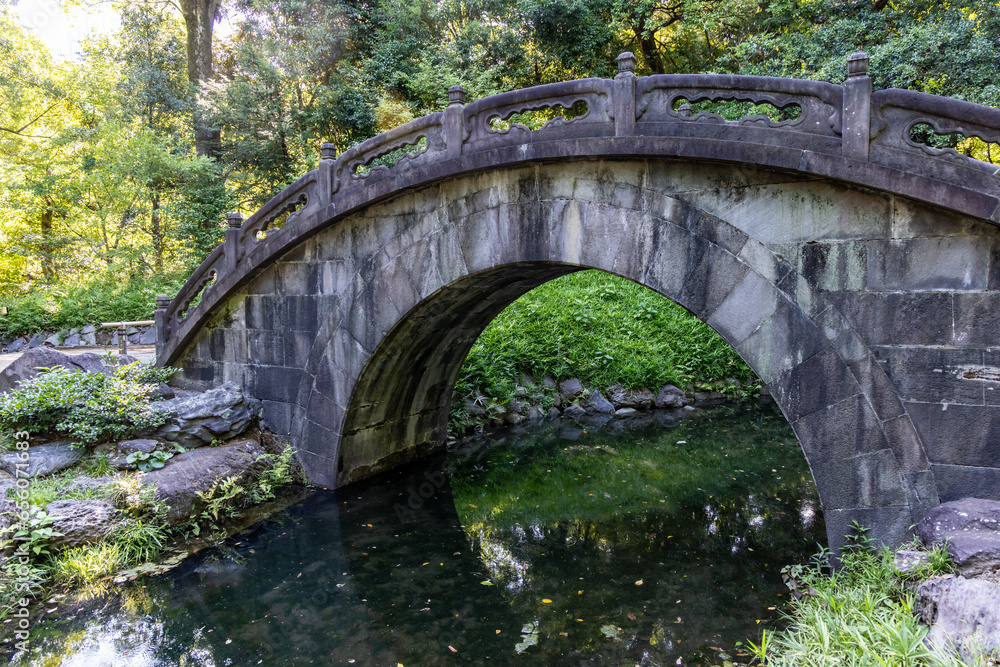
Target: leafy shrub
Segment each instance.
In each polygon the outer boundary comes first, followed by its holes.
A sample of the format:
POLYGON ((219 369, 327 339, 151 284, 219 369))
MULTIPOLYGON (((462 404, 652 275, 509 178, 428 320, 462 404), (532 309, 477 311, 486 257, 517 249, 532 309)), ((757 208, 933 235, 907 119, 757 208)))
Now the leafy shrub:
POLYGON ((84 444, 95 443, 114 438, 120 438, 161 425, 167 417, 149 405, 157 382, 174 369, 151 369, 137 363, 115 369, 108 375, 91 372, 76 372, 60 367, 48 369, 0 397, 0 427, 36 433, 56 431, 84 444))

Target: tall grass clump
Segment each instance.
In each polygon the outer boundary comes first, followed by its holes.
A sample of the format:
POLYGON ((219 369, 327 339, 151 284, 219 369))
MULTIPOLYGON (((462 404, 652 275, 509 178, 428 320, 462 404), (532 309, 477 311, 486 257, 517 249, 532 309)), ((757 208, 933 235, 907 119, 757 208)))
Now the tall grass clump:
POLYGON ((464 362, 456 387, 456 396, 471 396, 478 393, 495 398, 511 395, 520 372, 528 372, 539 378, 547 374, 558 380, 577 376, 585 385, 603 388, 617 383, 629 388, 645 387, 655 389, 668 383, 680 386, 733 378, 747 386, 757 383, 754 373, 729 344, 702 321, 671 300, 626 279, 591 269, 555 279, 529 292, 510 305, 483 331, 464 362))
POLYGON ((832 665, 852 667, 970 667, 986 663, 966 663, 957 655, 931 652, 923 643, 929 629, 919 623, 914 608, 916 599, 912 589, 912 582, 949 571, 951 566, 941 549, 931 556, 931 565, 908 574, 900 574, 895 567, 895 551, 885 548, 876 549, 862 532, 856 542, 845 549, 841 557, 842 567, 833 573, 826 572, 827 553, 820 553, 809 566, 792 566, 782 571, 793 590, 803 596, 792 604, 788 629, 772 633, 764 631, 758 643, 751 642, 751 647, 764 667, 828 667, 832 665))

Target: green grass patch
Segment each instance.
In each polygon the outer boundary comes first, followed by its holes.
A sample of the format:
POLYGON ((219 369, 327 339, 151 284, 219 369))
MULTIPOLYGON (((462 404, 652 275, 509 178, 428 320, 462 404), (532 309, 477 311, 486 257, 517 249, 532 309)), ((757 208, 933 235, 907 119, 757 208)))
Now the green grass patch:
POLYGON ((455 391, 461 397, 480 392, 497 398, 511 393, 520 372, 530 372, 538 379, 548 374, 559 380, 576 377, 587 385, 603 388, 617 383, 629 388, 647 387, 654 390, 669 382, 678 386, 735 378, 744 386, 758 383, 754 373, 725 340, 683 307, 651 290, 623 278, 591 269, 555 279, 529 292, 507 307, 481 334, 464 362, 455 391))

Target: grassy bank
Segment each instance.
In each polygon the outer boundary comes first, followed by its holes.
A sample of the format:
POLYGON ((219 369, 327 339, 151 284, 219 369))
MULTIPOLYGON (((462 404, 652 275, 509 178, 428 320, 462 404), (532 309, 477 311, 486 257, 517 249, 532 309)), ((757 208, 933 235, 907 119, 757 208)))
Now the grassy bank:
POLYGON ((626 279, 591 269, 555 279, 524 295, 503 311, 481 334, 466 359, 456 383, 454 421, 463 419, 463 400, 472 397, 502 405, 513 396, 523 372, 540 379, 547 375, 559 381, 576 376, 586 386, 601 388, 619 384, 627 388, 648 388, 654 391, 668 382, 682 388, 711 388, 729 392, 750 391, 760 385, 754 373, 729 344, 703 322, 671 300, 626 279))
MULTIPOLYGON (((831 574, 826 567, 826 554, 819 554, 810 565, 787 567, 784 573, 792 589, 803 596, 792 605, 788 629, 774 633, 764 632, 759 643, 752 645, 761 665, 768 667, 888 666, 913 667, 984 667, 998 664, 994 659, 979 655, 967 663, 957 656, 930 652, 923 644, 929 628, 920 624, 915 613, 915 584, 930 577, 951 572, 952 567, 945 549, 937 548, 929 554, 929 562, 908 573, 900 573, 895 566, 895 550, 876 549, 863 535, 857 543, 842 554, 842 568, 831 574)), ((919 549, 918 543, 906 548, 919 549)))
POLYGON ((15 336, 82 326, 91 323, 152 319, 157 294, 175 295, 186 279, 187 275, 131 276, 107 274, 79 281, 68 281, 36 286, 28 293, 12 293, 0 295, 0 305, 8 307, 8 315, 0 315, 0 335, 15 336))

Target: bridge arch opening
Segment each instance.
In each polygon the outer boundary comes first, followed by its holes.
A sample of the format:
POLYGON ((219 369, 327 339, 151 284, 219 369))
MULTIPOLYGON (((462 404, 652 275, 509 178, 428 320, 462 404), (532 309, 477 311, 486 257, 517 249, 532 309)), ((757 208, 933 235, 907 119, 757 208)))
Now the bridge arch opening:
POLYGON ((428 454, 445 445, 454 385, 465 357, 486 326, 517 298, 548 281, 583 269, 596 269, 622 276, 678 303, 714 329, 771 388, 808 461, 826 514, 829 543, 834 549, 842 543, 859 504, 875 505, 889 495, 894 507, 905 507, 907 501, 893 453, 880 449, 875 457, 865 456, 874 423, 858 425, 857 414, 864 414, 864 395, 844 361, 817 333, 817 324, 794 296, 795 274, 757 243, 751 258, 745 246, 756 243, 724 221, 690 211, 684 231, 670 240, 674 263, 645 266, 641 261, 627 264, 575 263, 550 259, 504 263, 460 277, 428 295, 402 316, 379 342, 353 386, 336 452, 336 485, 351 484, 428 454), (856 432, 844 438, 843 425, 848 419, 856 432))

